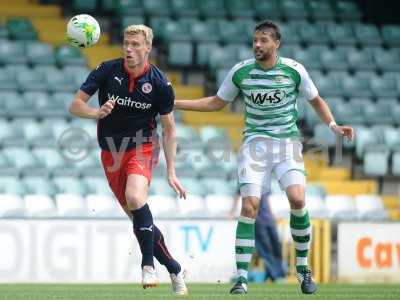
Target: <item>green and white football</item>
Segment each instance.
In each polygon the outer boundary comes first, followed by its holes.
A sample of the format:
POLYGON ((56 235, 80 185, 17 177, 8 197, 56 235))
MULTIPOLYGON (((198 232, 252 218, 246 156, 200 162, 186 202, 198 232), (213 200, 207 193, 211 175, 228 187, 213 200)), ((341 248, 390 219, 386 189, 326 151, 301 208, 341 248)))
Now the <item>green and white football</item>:
POLYGON ((94 45, 98 41, 100 34, 100 26, 96 19, 89 15, 85 14, 81 14, 75 16, 70 19, 67 25, 67 40, 70 45, 74 47, 83 48, 90 47, 94 45))

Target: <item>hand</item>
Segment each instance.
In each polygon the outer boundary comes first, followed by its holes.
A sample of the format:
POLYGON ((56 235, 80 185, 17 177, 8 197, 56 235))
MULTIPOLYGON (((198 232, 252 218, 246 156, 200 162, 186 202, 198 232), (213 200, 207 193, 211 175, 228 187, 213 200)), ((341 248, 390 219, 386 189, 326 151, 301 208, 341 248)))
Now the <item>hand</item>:
POLYGON ((114 107, 115 103, 115 101, 111 100, 109 100, 101 106, 98 111, 97 115, 97 119, 102 119, 109 115, 112 111, 114 107))
POLYGON ((182 185, 181 184, 176 176, 177 175, 168 175, 168 182, 169 184, 174 190, 178 195, 180 199, 181 198, 186 199, 186 192, 182 185))
POLYGON ((354 130, 352 127, 348 126, 340 126, 335 123, 331 123, 330 125, 329 123, 329 127, 334 133, 338 135, 345 136, 349 142, 350 141, 354 138, 354 130))

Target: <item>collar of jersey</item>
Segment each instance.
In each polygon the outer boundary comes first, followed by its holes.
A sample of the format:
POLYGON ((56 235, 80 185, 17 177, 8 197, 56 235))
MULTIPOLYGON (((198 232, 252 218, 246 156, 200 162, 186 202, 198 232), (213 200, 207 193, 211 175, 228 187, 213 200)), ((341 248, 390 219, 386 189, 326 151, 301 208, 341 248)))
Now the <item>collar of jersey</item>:
POLYGON ((275 68, 276 68, 277 65, 281 63, 281 57, 279 56, 277 56, 277 60, 275 65, 270 68, 266 69, 264 69, 258 64, 257 60, 255 60, 255 64, 257 68, 258 69, 264 72, 267 72, 275 68))
POLYGON ((140 73, 136 76, 134 76, 132 72, 131 72, 126 64, 125 60, 125 58, 123 62, 123 66, 124 72, 128 75, 129 83, 128 88, 129 92, 133 92, 134 91, 135 83, 136 80, 141 77, 149 70, 150 66, 150 65, 147 61, 140 73))

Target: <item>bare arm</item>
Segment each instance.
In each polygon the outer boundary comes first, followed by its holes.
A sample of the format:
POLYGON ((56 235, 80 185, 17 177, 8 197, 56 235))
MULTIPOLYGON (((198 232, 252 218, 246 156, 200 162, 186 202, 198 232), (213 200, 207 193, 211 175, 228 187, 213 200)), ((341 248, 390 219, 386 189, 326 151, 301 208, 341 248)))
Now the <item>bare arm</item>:
POLYGON ((174 159, 175 159, 177 145, 176 140, 176 129, 173 114, 172 112, 165 115, 161 115, 160 118, 162 129, 162 136, 164 152, 166 160, 167 166, 168 182, 170 185, 181 198, 186 198, 186 192, 180 183, 176 176, 175 169, 174 159))
POLYGON ((78 90, 73 99, 70 105, 69 110, 70 113, 78 117, 92 119, 101 119, 105 117, 110 114, 114 106, 114 101, 110 100, 103 104, 99 109, 91 107, 87 104, 91 96, 81 90, 78 90))
POLYGON ((229 102, 223 100, 216 95, 213 96, 201 98, 194 100, 175 100, 175 108, 177 109, 195 111, 209 112, 210 111, 218 111, 225 107, 229 102))
POLYGON ((313 99, 309 102, 315 111, 324 123, 326 123, 334 133, 345 136, 349 139, 347 140, 352 140, 354 133, 353 128, 349 126, 341 126, 337 125, 330 109, 326 102, 323 98, 318 95, 313 99))

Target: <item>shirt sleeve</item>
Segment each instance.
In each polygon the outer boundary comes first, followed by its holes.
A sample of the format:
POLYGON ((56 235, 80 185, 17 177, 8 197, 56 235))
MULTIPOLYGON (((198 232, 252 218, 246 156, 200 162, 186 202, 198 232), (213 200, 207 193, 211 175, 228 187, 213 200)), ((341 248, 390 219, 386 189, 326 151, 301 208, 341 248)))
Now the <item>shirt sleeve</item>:
POLYGON ((234 74, 237 69, 235 65, 229 72, 224 79, 221 85, 218 90, 217 95, 220 99, 221 99, 228 102, 233 102, 236 97, 239 93, 240 91, 239 89, 234 82, 234 74))
POLYGON ((310 77, 304 66, 300 66, 298 70, 300 74, 301 79, 299 88, 300 96, 300 97, 310 101, 311 100, 315 98, 318 94, 318 91, 314 83, 310 77))
POLYGON ((175 97, 171 82, 167 81, 163 82, 162 81, 158 83, 158 97, 157 101, 158 105, 158 111, 160 115, 164 115, 168 114, 172 112, 174 107, 174 103, 175 97))
POLYGON ((80 90, 81 90, 91 96, 97 92, 101 85, 103 85, 106 79, 108 73, 106 69, 106 67, 103 62, 102 64, 98 65, 95 69, 90 72, 85 82, 81 85, 80 90))

